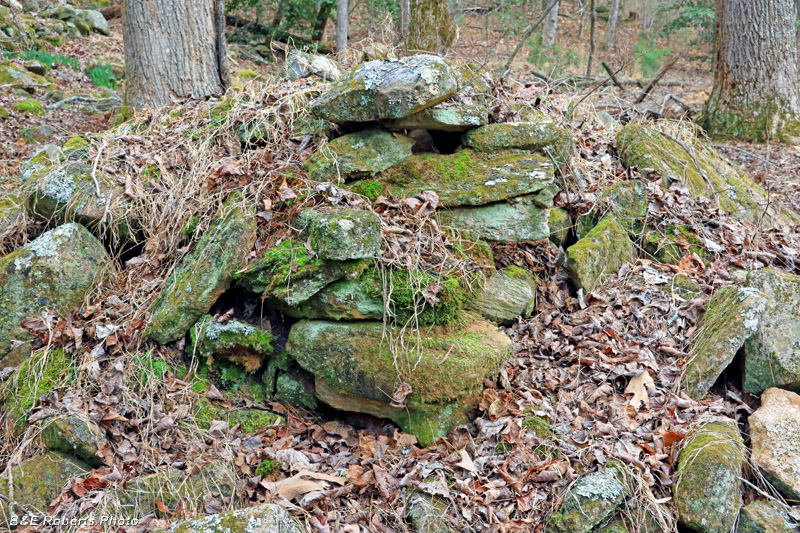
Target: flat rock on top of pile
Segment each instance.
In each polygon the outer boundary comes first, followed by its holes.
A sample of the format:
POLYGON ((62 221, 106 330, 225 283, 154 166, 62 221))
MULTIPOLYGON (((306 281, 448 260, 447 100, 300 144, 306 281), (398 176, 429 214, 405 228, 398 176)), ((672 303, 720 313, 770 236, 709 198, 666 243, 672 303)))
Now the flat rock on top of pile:
POLYGON ((458 88, 457 78, 452 68, 439 56, 420 54, 393 60, 377 60, 363 63, 335 82, 316 100, 311 105, 311 111, 315 115, 335 123, 354 122, 402 118, 437 104, 454 94, 458 88))

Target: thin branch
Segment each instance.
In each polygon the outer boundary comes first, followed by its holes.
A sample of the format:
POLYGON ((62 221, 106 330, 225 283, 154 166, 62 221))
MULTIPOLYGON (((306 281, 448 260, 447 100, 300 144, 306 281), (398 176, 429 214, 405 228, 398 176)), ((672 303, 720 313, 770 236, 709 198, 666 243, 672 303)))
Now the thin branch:
POLYGON ((550 11, 560 0, 553 0, 544 10, 539 19, 524 30, 522 37, 510 55, 502 70, 503 77, 509 70, 511 64, 525 42, 534 30, 542 23, 549 13, 550 11))

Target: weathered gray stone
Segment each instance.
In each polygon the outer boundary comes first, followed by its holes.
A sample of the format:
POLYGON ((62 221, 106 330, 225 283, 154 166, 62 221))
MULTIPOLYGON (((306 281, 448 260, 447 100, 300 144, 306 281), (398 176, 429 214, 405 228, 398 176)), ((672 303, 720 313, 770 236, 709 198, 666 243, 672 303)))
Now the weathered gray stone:
POLYGON ((510 201, 475 207, 463 207, 440 210, 439 215, 441 224, 470 233, 486 240, 500 242, 513 242, 536 241, 548 238, 550 234, 548 219, 549 214, 548 209, 541 207, 533 196, 524 196, 511 199, 510 201))
POLYGON ((730 533, 736 521, 741 504, 741 480, 744 457, 744 445, 735 422, 726 418, 714 418, 702 424, 685 440, 685 444, 679 455, 676 483, 673 492, 673 497, 678 513, 679 522, 691 529, 700 533, 730 533))
POLYGON ((419 54, 392 60, 374 60, 360 65, 334 83, 316 100, 311 104, 311 110, 316 116, 338 123, 402 118, 437 104, 455 93, 458 87, 455 73, 441 57, 419 54))
POLYGON ((236 193, 228 199, 208 229, 200 238, 192 251, 186 255, 174 271, 151 309, 151 325, 147 331, 147 336, 163 344, 177 340, 185 335, 188 330, 203 314, 207 313, 219 296, 230 287, 234 274, 250 251, 255 241, 256 222, 249 210, 241 205, 243 199, 236 193))
POLYGON ((26 316, 36 316, 48 308, 64 315, 79 309, 85 297, 102 279, 110 260, 102 244, 81 225, 70 223, 46 232, 33 241, 0 259, 0 366, 17 366, 29 353, 32 334, 19 326, 26 316))
POLYGON ((549 210, 549 218, 548 222, 550 230, 550 240, 555 244, 562 247, 569 236, 572 226, 572 222, 568 212, 564 209, 559 207, 554 207, 549 210))
POLYGON ((746 285, 761 292, 766 297, 766 308, 756 328, 755 332, 744 344, 745 359, 743 374, 743 389, 749 393, 758 394, 769 387, 776 386, 800 391, 800 304, 800 277, 772 270, 763 270, 749 273, 746 285))
POLYGON ((635 248, 623 226, 612 216, 606 216, 584 237, 567 249, 569 268, 573 280, 579 288, 589 291, 601 285, 611 275, 615 273, 623 264, 635 262, 636 258, 635 248))
POLYGON ((192 533, 229 532, 240 531, 250 533, 301 533, 302 531, 298 524, 288 513, 284 508, 275 504, 262 504, 262 505, 195 518, 175 521, 163 533, 192 533))
POLYGON ((754 501, 742 508, 740 517, 737 529, 737 533, 783 533, 796 532, 798 529, 798 525, 792 522, 787 512, 788 507, 776 501, 754 501))
POLYGON ((761 407, 749 417, 752 454, 752 460, 765 476, 770 481, 788 498, 797 500, 800 496, 800 451, 797 445, 800 440, 800 395, 773 387, 766 390, 761 397, 761 407))
POLYGON ((602 191, 602 200, 607 203, 610 210, 621 224, 631 233, 638 233, 643 229, 648 209, 647 191, 644 182, 640 180, 630 180, 616 183, 602 191))
POLYGON ((626 497, 627 489, 621 481, 624 474, 615 468, 609 466, 606 472, 593 472, 582 477, 567 491, 561 508, 549 518, 545 528, 545 533, 587 533, 613 513, 626 497))
POLYGON ((329 181, 336 182, 360 177, 373 176, 403 161, 412 155, 413 139, 404 135, 377 130, 367 130, 342 136, 335 139, 322 149, 314 153, 303 165, 311 178, 317 181, 329 181))
POLYGON ((573 137, 567 129, 557 126, 554 121, 540 113, 537 121, 490 124, 470 130, 464 134, 463 141, 464 145, 477 151, 486 152, 492 152, 510 149, 518 149, 534 151, 548 150, 557 162, 562 163, 570 159, 573 149, 573 137))
POLYGON ((40 438, 43 445, 50 450, 63 452, 75 455, 93 466, 101 465, 103 461, 97 454, 101 443, 104 439, 103 433, 99 426, 82 413, 70 413, 55 418, 47 423, 40 433, 40 438))
POLYGON ((380 251, 381 237, 381 222, 379 217, 371 211, 355 209, 340 208, 326 211, 312 210, 307 210, 301 213, 299 223, 303 231, 303 235, 308 237, 311 247, 322 260, 342 261, 373 258, 380 251))
POLYGON ((450 507, 447 501, 442 498, 414 491, 409 494, 406 509, 406 514, 414 528, 415 533, 454 533, 456 530, 451 527, 447 522, 447 514, 450 507))
POLYGON ((107 36, 110 36, 110 29, 108 23, 103 15, 99 11, 88 9, 80 9, 79 15, 89 26, 94 32, 107 36))
POLYGON ((763 294, 752 288, 723 287, 709 300, 701 327, 693 340, 692 358, 686 367, 682 380, 683 388, 690 397, 697 399, 706 393, 727 366, 731 364, 738 350, 744 345, 746 340, 756 331, 765 310, 767 302, 763 294))
POLYGON ((482 291, 470 303, 470 307, 478 312, 488 320, 506 325, 514 322, 519 317, 527 318, 531 313, 535 305, 536 289, 536 277, 527 270, 514 266, 508 266, 488 278, 482 291))
POLYGON ((365 273, 355 279, 344 279, 332 283, 299 305, 288 307, 284 310, 288 315, 299 318, 338 320, 380 320, 384 315, 383 288, 381 281, 376 275, 369 275, 365 273))
POLYGON ((283 69, 283 73, 288 79, 293 81, 315 75, 329 81, 334 81, 340 78, 341 74, 335 63, 327 56, 306 53, 296 49, 291 49, 288 54, 283 69))
POLYGON ((203 315, 190 331, 192 342, 193 353, 198 356, 212 359, 227 359, 242 366, 247 372, 252 372, 261 367, 262 361, 270 356, 273 352, 272 340, 273 336, 269 331, 232 319, 222 323, 214 321, 211 315, 203 315))

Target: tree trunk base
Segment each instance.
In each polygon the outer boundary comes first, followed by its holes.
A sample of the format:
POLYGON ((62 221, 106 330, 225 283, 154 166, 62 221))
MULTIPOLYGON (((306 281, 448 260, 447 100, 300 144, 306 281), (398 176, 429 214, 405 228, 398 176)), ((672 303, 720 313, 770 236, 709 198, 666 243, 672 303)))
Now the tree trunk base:
POLYGON ((792 111, 790 105, 783 104, 776 99, 769 101, 756 103, 752 102, 740 107, 727 106, 721 105, 712 97, 707 103, 702 115, 698 118, 698 122, 711 138, 732 138, 748 142, 759 143, 769 141, 775 141, 793 144, 800 144, 800 113, 792 111))

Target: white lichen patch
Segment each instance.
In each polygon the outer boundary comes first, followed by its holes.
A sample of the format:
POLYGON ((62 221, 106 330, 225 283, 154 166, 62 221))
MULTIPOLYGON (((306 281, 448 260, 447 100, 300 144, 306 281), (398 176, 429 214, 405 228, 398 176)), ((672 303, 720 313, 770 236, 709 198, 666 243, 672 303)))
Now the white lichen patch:
POLYGON ((60 203, 67 203, 72 197, 77 186, 72 176, 68 171, 68 168, 59 168, 46 175, 43 179, 39 187, 40 192, 42 195, 52 199, 60 203))
POLYGON ((622 495, 624 489, 613 474, 607 472, 605 473, 597 472, 586 476, 577 483, 572 490, 574 494, 594 500, 598 499, 613 500, 622 495))

